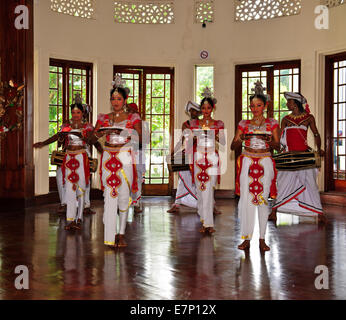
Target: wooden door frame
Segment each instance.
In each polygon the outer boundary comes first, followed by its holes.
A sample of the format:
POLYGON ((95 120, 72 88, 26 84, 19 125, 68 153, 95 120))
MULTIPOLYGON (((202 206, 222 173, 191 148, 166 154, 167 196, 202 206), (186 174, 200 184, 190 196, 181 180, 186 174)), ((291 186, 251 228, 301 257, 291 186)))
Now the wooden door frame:
POLYGON ((334 171, 333 166, 333 149, 334 141, 333 143, 334 115, 334 106, 333 108, 334 100, 333 96, 334 94, 334 81, 333 64, 341 59, 346 61, 346 52, 330 55, 325 56, 325 108, 324 112, 325 116, 325 140, 324 138, 325 145, 325 163, 324 167, 325 171, 324 178, 325 192, 332 191, 336 189, 334 180, 333 175, 334 171))

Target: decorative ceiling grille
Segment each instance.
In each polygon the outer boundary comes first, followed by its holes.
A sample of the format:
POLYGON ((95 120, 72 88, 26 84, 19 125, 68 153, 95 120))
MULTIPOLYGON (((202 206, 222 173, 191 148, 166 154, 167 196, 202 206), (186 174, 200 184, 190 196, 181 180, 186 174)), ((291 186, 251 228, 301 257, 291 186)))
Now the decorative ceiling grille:
POLYGON ((328 7, 335 7, 346 3, 346 0, 322 0, 322 4, 326 5, 328 7))
POLYGON ((195 22, 197 23, 210 22, 214 22, 214 11, 215 13, 214 5, 214 1, 202 0, 195 0, 195 22))
POLYGON ((61 13, 77 17, 87 18, 90 19, 94 19, 94 0, 51 0, 51 10, 55 12, 61 13))
POLYGON ((115 1, 115 21, 119 23, 147 24, 170 24, 174 23, 174 5, 173 1, 152 1, 148 2, 138 1, 115 1))
POLYGON ((247 21, 265 19, 269 19, 279 17, 287 16, 296 15, 300 14, 301 10, 301 0, 234 0, 235 8, 235 21, 247 21))

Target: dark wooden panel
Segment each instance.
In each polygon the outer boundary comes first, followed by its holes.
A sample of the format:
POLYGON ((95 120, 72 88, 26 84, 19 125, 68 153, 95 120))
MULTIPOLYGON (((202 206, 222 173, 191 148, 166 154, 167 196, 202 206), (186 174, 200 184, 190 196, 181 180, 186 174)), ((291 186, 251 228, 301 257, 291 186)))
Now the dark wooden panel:
POLYGON ((335 190, 333 175, 333 142, 331 137, 333 136, 333 74, 333 59, 327 57, 325 63, 325 150, 326 154, 324 164, 325 162, 325 172, 324 176, 325 190, 323 191, 328 191, 335 190))
POLYGON ((341 190, 345 192, 346 188, 344 182, 333 179, 333 175, 334 171, 333 165, 334 149, 333 151, 334 143, 334 103, 334 68, 333 66, 335 62, 345 60, 346 58, 346 52, 345 52, 333 55, 326 56, 325 61, 325 163, 325 173, 324 177, 325 189, 324 191, 329 192, 327 191, 341 190))
POLYGON ((0 2, 0 37, 1 59, 1 81, 7 81, 12 80, 17 83, 26 85, 24 95, 23 105, 24 115, 24 124, 22 130, 9 133, 1 142, 0 177, 0 198, 32 199, 34 195, 34 177, 33 154, 32 143, 33 145, 33 31, 33 0, 9 0, 0 2), (21 29, 19 30, 15 28, 15 19, 19 16, 15 12, 15 8, 19 5, 23 5, 27 6, 29 15, 29 29, 21 29))

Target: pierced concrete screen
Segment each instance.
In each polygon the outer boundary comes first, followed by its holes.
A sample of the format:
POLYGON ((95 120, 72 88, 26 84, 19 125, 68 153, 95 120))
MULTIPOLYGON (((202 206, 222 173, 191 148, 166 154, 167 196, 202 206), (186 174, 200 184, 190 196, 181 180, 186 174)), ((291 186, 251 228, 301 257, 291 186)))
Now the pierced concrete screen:
POLYGON ((51 0, 51 10, 55 12, 61 13, 77 17, 87 18, 90 19, 94 19, 94 0, 51 0))
POLYGON ((322 0, 322 4, 326 5, 328 7, 335 7, 346 3, 346 0, 322 0))
POLYGON ((195 22, 197 23, 210 22, 214 22, 214 11, 215 13, 214 5, 214 1, 199 0, 195 0, 195 22))
POLYGON ((171 1, 152 1, 148 2, 138 1, 115 1, 115 21, 119 23, 146 24, 170 24, 174 23, 174 3, 171 1))
POLYGON ((296 15, 300 14, 301 10, 301 0, 234 0, 235 8, 235 21, 248 21, 264 19, 269 19, 279 17, 296 15))

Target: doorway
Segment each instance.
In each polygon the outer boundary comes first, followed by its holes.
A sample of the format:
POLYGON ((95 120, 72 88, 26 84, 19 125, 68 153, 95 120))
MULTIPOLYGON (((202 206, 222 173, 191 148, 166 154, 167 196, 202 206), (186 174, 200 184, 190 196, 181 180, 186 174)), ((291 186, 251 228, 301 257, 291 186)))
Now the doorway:
POLYGON ((327 56, 325 73, 326 77, 325 82, 325 127, 326 131, 325 138, 326 153, 325 158, 325 191, 337 191, 346 192, 346 52, 338 54, 327 56))

